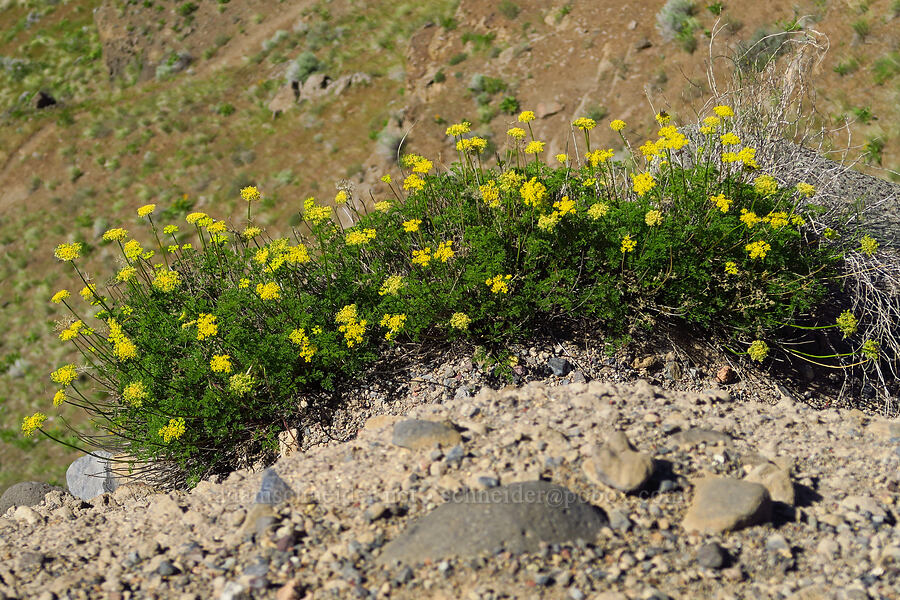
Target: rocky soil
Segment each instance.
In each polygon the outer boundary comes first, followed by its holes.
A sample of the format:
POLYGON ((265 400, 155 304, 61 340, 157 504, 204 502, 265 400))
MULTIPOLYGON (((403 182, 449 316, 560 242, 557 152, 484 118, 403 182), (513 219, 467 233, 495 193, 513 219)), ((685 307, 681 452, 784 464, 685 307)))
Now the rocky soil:
POLYGON ((222 481, 203 481, 191 492, 156 493, 141 484, 127 484, 88 503, 52 490, 40 506, 11 508, 0 520, 0 598, 220 598, 572 598, 900 598, 900 423, 845 409, 815 410, 785 394, 774 404, 749 400, 752 395, 695 374, 694 390, 667 390, 646 381, 570 383, 574 372, 518 387, 431 393, 427 385, 406 397, 405 415, 375 414, 350 441, 334 441, 286 456, 265 472, 237 471, 222 481))

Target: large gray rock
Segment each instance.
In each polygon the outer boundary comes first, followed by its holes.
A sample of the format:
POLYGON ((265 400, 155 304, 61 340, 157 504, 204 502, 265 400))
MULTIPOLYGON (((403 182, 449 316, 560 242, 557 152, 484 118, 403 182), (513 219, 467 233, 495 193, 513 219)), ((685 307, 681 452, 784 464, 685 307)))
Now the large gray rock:
POLYGON ((576 494, 563 487, 543 481, 517 482, 485 490, 462 492, 413 524, 399 537, 387 544, 378 559, 379 564, 406 563, 418 563, 428 559, 436 561, 452 556, 469 557, 501 548, 514 553, 538 551, 542 542, 550 544, 572 542, 579 538, 591 542, 608 521, 603 511, 582 501, 576 494))
POLYGON ((54 490, 61 490, 63 489, 43 482, 30 481, 16 484, 5 490, 0 498, 0 515, 4 515, 10 507, 17 506, 25 506, 29 507, 38 505, 42 502, 47 493, 54 490))
POLYGON ((102 494, 115 491, 119 487, 119 482, 111 471, 108 459, 112 457, 111 453, 104 451, 97 451, 92 454, 83 456, 75 460, 68 468, 66 474, 66 481, 70 493, 81 500, 88 501, 102 494))
POLYGON ((712 534, 735 530, 752 525, 766 522, 771 519, 772 505, 768 490, 763 485, 729 478, 709 477, 696 483, 693 500, 683 520, 684 530, 712 534))

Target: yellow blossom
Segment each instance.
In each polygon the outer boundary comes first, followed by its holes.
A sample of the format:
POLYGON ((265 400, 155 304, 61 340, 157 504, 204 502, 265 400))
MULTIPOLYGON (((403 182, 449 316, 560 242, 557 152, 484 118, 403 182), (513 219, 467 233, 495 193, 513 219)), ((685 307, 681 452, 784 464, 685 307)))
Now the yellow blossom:
POLYGON ((535 119, 535 115, 533 111, 522 111, 518 116, 518 121, 523 123, 527 123, 535 119))
POLYGON ((124 255, 129 262, 132 262, 138 259, 144 252, 144 250, 141 245, 137 240, 130 240, 122 246, 124 255))
POLYGON ((733 117, 734 115, 732 108, 726 105, 719 105, 715 107, 714 106, 713 110, 716 115, 722 118, 733 117))
POLYGON ((206 214, 202 212, 194 212, 189 214, 185 218, 186 222, 190 224, 195 224, 202 219, 208 218, 206 214))
POLYGON ((248 186, 241 189, 240 192, 241 198, 248 203, 260 201, 261 197, 260 192, 257 187, 253 186, 248 186))
POLYGON ((163 442, 167 444, 174 440, 178 439, 186 432, 186 427, 184 419, 179 417, 171 419, 167 425, 159 429, 158 435, 163 438, 163 442))
POLYGON ((589 207, 587 213, 590 218, 595 221, 603 217, 607 214, 609 210, 609 206, 602 202, 597 202, 589 207))
POLYGON ((417 173, 412 173, 404 180, 403 187, 406 191, 407 190, 419 191, 425 188, 426 182, 417 173))
POLYGON ((660 125, 665 125, 669 123, 671 119, 670 115, 664 111, 662 111, 654 116, 656 120, 660 125))
POLYGON ((79 333, 82 328, 84 324, 82 320, 76 320, 70 325, 60 333, 59 338, 64 341, 69 341, 78 337, 79 333))
POLYGON ((611 149, 597 149, 597 150, 585 153, 585 158, 590 162, 591 166, 595 167, 605 162, 614 156, 615 152, 611 149))
POLYGON ((276 300, 280 298, 280 291, 281 289, 278 283, 274 282, 269 282, 264 284, 262 283, 257 284, 256 291, 257 295, 263 300, 276 300))
POLYGON ((503 275, 497 275, 484 281, 490 289, 492 293, 496 294, 500 293, 505 294, 509 293, 508 283, 513 276, 509 274, 503 275))
POLYGON ((652 227, 661 224, 663 220, 663 218, 660 211, 656 210, 651 210, 646 213, 645 218, 645 222, 647 225, 652 227))
POLYGON ((361 230, 349 230, 345 236, 345 243, 350 246, 367 244, 376 237, 376 230, 371 228, 365 228, 361 230))
POLYGON ((519 187, 520 183, 524 180, 524 176, 514 171, 510 170, 502 173, 499 177, 500 189, 504 192, 508 192, 519 187))
POLYGON ((417 232, 422 222, 420 219, 410 219, 402 223, 402 226, 405 232, 417 232))
POLYGON ((836 324, 843 334, 843 338, 847 338, 857 332, 858 326, 858 321, 853 313, 849 310, 845 310, 836 318, 836 324))
POLYGON ((528 206, 535 207, 540 206, 546 195, 546 187, 534 177, 523 184, 520 189, 520 193, 524 203, 528 206))
POLYGON ((733 201, 733 200, 726 198, 721 192, 719 195, 710 197, 710 201, 715 204, 717 209, 724 213, 728 212, 733 201))
POLYGON ((218 221, 214 221, 206 226, 207 231, 212 234, 225 232, 226 228, 226 223, 222 219, 218 221))
POLYGON ((48 415, 36 411, 34 414, 24 419, 22 425, 22 431, 24 436, 29 437, 42 426, 48 415))
POLYGON ((746 209, 741 209, 740 221, 744 223, 749 229, 753 227, 762 220, 753 212, 746 209))
POLYGON ((64 262, 68 262, 73 261, 79 258, 82 246, 78 241, 73 243, 67 243, 59 244, 55 249, 54 254, 57 259, 64 262))
POLYGON ((596 125, 595 120, 590 118, 582 117, 577 119, 573 122, 573 126, 579 129, 588 131, 593 129, 596 125))
POLYGON ((778 186, 776 180, 769 175, 763 175, 756 177, 753 181, 754 189, 759 195, 768 196, 778 192, 778 186))
POLYGON ((156 204, 148 204, 143 206, 142 206, 137 209, 137 213, 139 217, 146 217, 153 213, 156 208, 156 204))
POLYGON ((560 153, 555 156, 555 158, 559 163, 564 164, 568 161, 568 155, 564 153, 560 153))
POLYGON ((210 367, 213 372, 219 372, 230 373, 232 370, 232 366, 229 355, 225 354, 215 354, 210 362, 210 367))
POLYGON ((252 377, 249 373, 238 373, 233 375, 229 379, 229 390, 238 396, 243 396, 251 392, 255 383, 252 377))
POLYGON ((861 345, 860 351, 866 359, 871 360, 877 360, 879 357, 879 345, 877 341, 873 340, 867 340, 861 345))
POLYGON ((51 373, 51 380, 56 383, 66 387, 70 385, 76 380, 78 376, 76 368, 74 364, 66 364, 51 373))
POLYGON ((386 174, 381 177, 381 181, 385 183, 390 184, 392 181, 390 174, 386 174))
POLYGON ((736 145, 740 144, 740 140, 733 132, 729 132, 720 136, 721 143, 725 146, 736 145))
POLYGON ((152 282, 152 286, 164 293, 168 293, 174 291, 179 286, 181 282, 179 274, 175 271, 162 269, 158 271, 152 282))
POLYGON ((261 228, 253 226, 247 226, 241 234, 244 239, 249 240, 254 238, 261 234, 261 228))
POLYGON ((530 141, 524 150, 525 154, 538 154, 544 151, 544 147, 545 143, 537 141, 530 141))
POLYGON ((171 235, 175 234, 179 231, 179 227, 177 225, 171 224, 170 225, 166 225, 163 230, 164 234, 171 235))
POLYGON ((54 406, 58 407, 65 401, 66 397, 65 391, 61 389, 56 391, 53 398, 53 402, 54 406))
POLYGON ((622 240, 620 249, 623 254, 626 253, 631 252, 635 249, 637 242, 631 238, 630 234, 627 234, 622 240))
POLYGON ((385 335, 385 339, 392 340, 403 327, 407 318, 406 314, 394 314, 386 313, 380 321, 380 325, 389 329, 389 330, 385 335))
POLYGON ((487 141, 485 138, 475 137, 469 138, 461 139, 457 142, 456 147, 458 151, 467 152, 473 152, 480 155, 487 147, 487 141))
POLYGON ((514 127, 507 130, 507 135, 515 139, 516 140, 520 140, 524 138, 526 134, 525 130, 519 127, 514 127))
POLYGON ((249 287, 250 281, 248 278, 241 278, 238 283, 238 287, 241 289, 246 289, 249 287))
POLYGON ((435 260, 439 260, 444 263, 454 256, 455 253, 452 248, 453 241, 449 240, 440 243, 434 252, 433 257, 435 260))
POLYGON ((777 212, 770 212, 767 216, 765 220, 769 223, 771 227, 777 229, 788 225, 789 221, 789 215, 785 212, 779 211, 777 212))
POLYGON ((470 132, 471 123, 465 121, 460 123, 450 125, 446 130, 446 135, 456 137, 470 132))
POLYGON ((639 148, 645 159, 649 160, 654 157, 660 155, 660 151, 656 144, 653 141, 649 140, 639 147, 639 148))
POLYGON ((305 362, 309 363, 317 351, 316 347, 312 345, 308 336, 303 328, 292 330, 289 338, 292 343, 300 347, 299 355, 305 362))
POLYGON ((751 258, 755 258, 764 259, 769 251, 771 250, 771 245, 764 241, 760 240, 747 244, 745 247, 751 258))
POLYGON ((315 225, 331 217, 331 206, 317 206, 315 203, 314 198, 309 197, 304 200, 304 218, 315 225))
POLYGON ((559 201, 556 201, 553 205, 560 217, 575 213, 575 202, 567 196, 563 196, 559 201))
POLYGON ((500 192, 495 181, 491 180, 484 184, 479 186, 479 191, 483 201, 491 207, 496 208, 500 202, 500 192))
POLYGON ((432 258, 431 253, 431 247, 426 247, 421 250, 412 250, 412 264, 421 266, 426 267, 429 265, 432 258))
POLYGON ((634 191, 641 197, 654 188, 656 184, 656 182, 651 173, 646 172, 636 175, 632 175, 634 191))
POLYGON ((70 297, 69 290, 63 289, 57 292, 52 296, 51 301, 56 304, 60 304, 64 300, 70 297))
POLYGON ((471 322, 471 318, 464 313, 460 312, 455 312, 451 317, 449 323, 452 328, 462 330, 467 330, 471 322))
POLYGON ((808 198, 815 194, 816 190, 814 186, 804 182, 801 182, 796 185, 796 188, 799 194, 808 198))
POLYGON ((860 251, 864 254, 868 256, 873 256, 876 252, 880 244, 875 239, 868 235, 866 235, 859 240, 861 244, 860 251))
POLYGON ((120 241, 126 238, 128 231, 122 228, 114 228, 108 230, 102 235, 102 239, 106 241, 120 241))
POLYGON ((738 271, 737 264, 732 261, 726 261, 724 269, 726 274, 733 275, 737 275, 738 271))
POLYGON ((392 206, 392 203, 388 201, 379 201, 374 204, 374 209, 381 212, 385 212, 389 211, 392 206))
POLYGON ((136 381, 130 383, 123 388, 122 396, 132 407, 140 407, 145 399, 148 397, 147 389, 142 381, 136 381))
POLYGON ((618 119, 614 119, 616 120, 611 121, 609 125, 612 130, 618 132, 622 130, 626 125, 625 121, 618 119))
POLYGON ((559 214, 556 212, 548 214, 539 216, 537 225, 540 230, 547 231, 552 231, 559 221, 559 214))
POLYGON ((217 335, 218 331, 218 326, 215 322, 217 318, 216 316, 208 313, 199 313, 197 321, 197 340, 202 340, 217 335))
POLYGON ((748 348, 748 354, 753 361, 761 362, 768 354, 769 348, 765 342, 761 340, 754 340, 748 348))
POLYGON ((708 116, 703 119, 704 125, 708 127, 713 128, 717 127, 721 122, 720 118, 717 116, 708 116))
POLYGON ((379 295, 383 296, 388 295, 397 295, 399 291, 405 287, 406 283, 402 275, 392 275, 387 278, 379 291, 379 295))
POLYGON ((334 199, 335 204, 343 204, 345 203, 350 199, 346 190, 339 190, 334 199))

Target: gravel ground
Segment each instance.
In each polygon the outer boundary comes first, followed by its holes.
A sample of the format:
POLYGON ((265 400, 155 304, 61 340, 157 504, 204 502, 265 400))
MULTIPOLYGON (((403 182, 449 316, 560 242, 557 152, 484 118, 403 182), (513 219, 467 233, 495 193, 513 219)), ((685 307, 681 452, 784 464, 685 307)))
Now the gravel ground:
MULTIPOLYGON (((672 373, 675 356, 635 357, 650 370, 593 365, 608 381, 570 382, 587 378, 582 370, 541 377, 544 381, 477 391, 480 370, 465 357, 408 380, 403 402, 392 403, 393 415, 377 404, 382 391, 359 403, 370 416, 354 439, 323 443, 280 459, 273 469, 293 492, 275 506, 255 503, 264 474, 243 469, 222 480, 203 481, 194 491, 159 494, 140 484, 129 484, 85 504, 61 492, 51 492, 41 506, 12 508, 0 521, 0 598, 279 598, 669 598, 900 598, 900 528, 896 521, 900 483, 900 423, 845 409, 814 410, 781 391, 745 381, 719 386, 711 372, 689 366, 672 373), (420 529, 410 526, 461 491, 487 489, 538 479, 563 486, 603 511, 605 525, 591 538, 540 544, 535 551, 516 555, 502 548, 470 557, 382 564, 379 558, 391 542, 420 529), (744 497, 696 499, 697 482, 704 477, 725 477, 731 484, 763 466, 774 476, 764 482, 769 510, 758 524, 731 531, 686 531, 684 517, 694 502, 695 520, 733 509, 744 497), (615 430, 625 435, 639 455, 653 457, 653 475, 637 490, 628 494, 602 483, 590 466, 615 430), (443 445, 412 450, 396 445, 395 424, 413 418, 451 424, 443 445)), ((456 542, 461 553, 483 541, 478 533, 456 542)), ((526 355, 521 370, 536 375, 526 355)), ((533 364, 546 362, 540 351, 534 351, 533 364)))

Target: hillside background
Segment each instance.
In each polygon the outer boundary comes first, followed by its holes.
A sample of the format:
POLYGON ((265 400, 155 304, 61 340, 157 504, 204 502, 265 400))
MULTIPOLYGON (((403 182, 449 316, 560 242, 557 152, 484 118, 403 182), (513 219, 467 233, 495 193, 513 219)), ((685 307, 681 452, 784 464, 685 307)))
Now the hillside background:
MULTIPOLYGON (((735 56, 750 72, 786 40, 808 37, 829 51, 813 71, 809 126, 834 130, 822 151, 882 179, 900 178, 900 0, 839 0, 697 3, 686 30, 672 40, 656 27, 664 1, 539 2, 535 0, 502 0, 495 9, 475 0, 365 1, 200 0, 196 1, 2 0, 0 8, 0 398, 0 490, 27 478, 63 484, 65 468, 77 454, 46 439, 25 439, 18 433, 22 416, 40 409, 51 415, 46 426, 64 436, 66 420, 90 430, 76 410, 53 410, 49 371, 76 358, 53 331, 61 314, 47 299, 63 286, 77 293, 83 284, 53 258, 53 246, 63 241, 81 241, 89 251, 86 265, 99 284, 116 271, 116 251, 99 238, 108 227, 121 226, 143 235, 134 209, 152 201, 164 223, 179 222, 188 211, 199 210, 241 222, 240 187, 257 184, 265 196, 259 219, 275 234, 299 225, 298 211, 307 195, 330 201, 340 181, 352 183, 357 199, 382 198, 389 192, 378 179, 394 169, 397 145, 432 158, 440 169, 457 156, 444 134, 447 123, 467 119, 499 149, 519 108, 536 111, 535 131, 552 154, 565 150, 573 117, 627 120, 630 138, 639 143, 651 133, 652 113, 666 109, 679 124, 695 119, 709 95, 707 65, 726 82, 735 56), (37 108, 40 91, 52 96, 56 105, 37 108), (296 101, 288 76, 304 79, 296 101), (778 34, 745 53, 755 41, 778 34)), ((602 126, 593 143, 618 148, 622 142, 602 126)))

